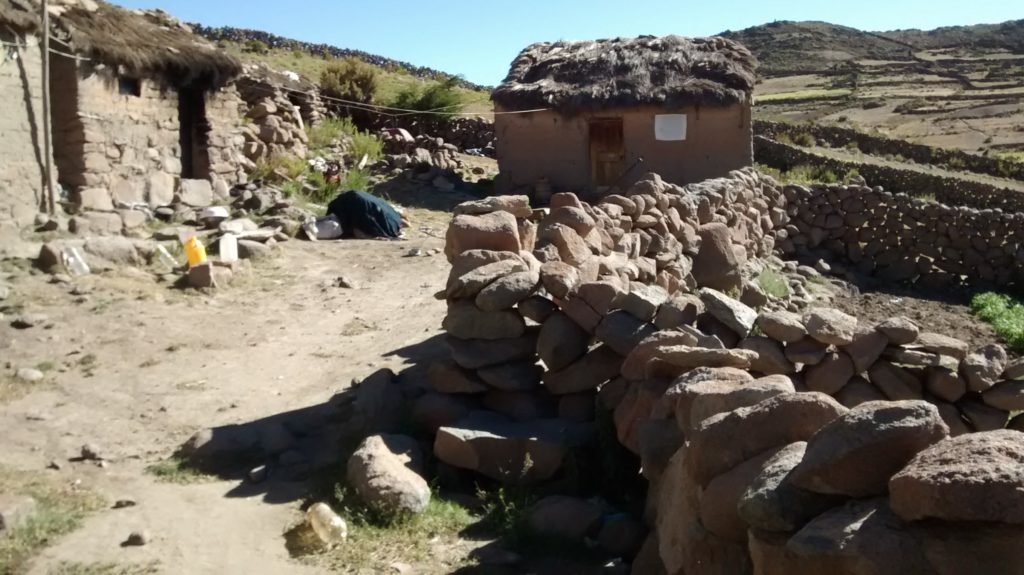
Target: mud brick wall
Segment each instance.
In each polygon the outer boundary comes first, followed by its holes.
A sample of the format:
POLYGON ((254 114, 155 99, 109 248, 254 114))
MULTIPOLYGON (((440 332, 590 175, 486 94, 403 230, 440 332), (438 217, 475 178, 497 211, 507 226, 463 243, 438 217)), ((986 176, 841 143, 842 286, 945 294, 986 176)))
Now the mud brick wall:
POLYGON ((524 196, 502 196, 460 205, 448 231, 446 253, 453 266, 443 297, 449 308, 444 324, 453 359, 430 370, 432 390, 416 401, 413 420, 435 433, 434 453, 442 462, 504 481, 535 482, 553 478, 602 410, 610 412, 619 442, 639 456, 648 487, 647 522, 652 531, 634 564, 634 573, 943 573, 1012 572, 1024 533, 1024 416, 1009 417, 1024 407, 1024 361, 1011 359, 998 344, 974 349, 947 334, 927 333, 903 317, 868 326, 832 308, 811 309, 802 315, 780 310, 784 303, 750 293, 742 274, 770 259, 777 233, 786 243, 793 212, 799 217, 803 199, 757 172, 746 170, 681 189, 648 175, 625 193, 589 206, 571 194, 555 194, 549 211, 531 211, 524 196))
POLYGON ((17 226, 31 222, 43 200, 44 177, 43 143, 39 138, 42 120, 41 77, 41 51, 35 38, 24 39, 4 30, 0 30, 0 39, 6 44, 0 48, 0 99, 3 103, 4 111, 0 116, 0 156, 3 160, 0 164, 0 221, 13 221, 17 226), (23 47, 17 49, 7 44, 21 43, 23 47))
POLYGON ((786 185, 785 190, 791 223, 780 232, 779 248, 785 253, 800 253, 821 249, 855 265, 862 272, 890 281, 908 282, 926 287, 987 286, 1019 290, 1024 284, 1024 213, 939 204, 863 186, 814 186, 786 185))
POLYGON ((951 205, 968 206, 980 209, 1001 209, 1007 211, 1024 211, 1024 196, 1021 192, 988 184, 917 171, 829 158, 808 152, 798 147, 774 141, 762 136, 754 136, 755 158, 757 162, 781 170, 788 170, 797 165, 815 166, 831 170, 838 174, 845 174, 856 170, 868 183, 917 197, 930 197, 941 203, 951 205))

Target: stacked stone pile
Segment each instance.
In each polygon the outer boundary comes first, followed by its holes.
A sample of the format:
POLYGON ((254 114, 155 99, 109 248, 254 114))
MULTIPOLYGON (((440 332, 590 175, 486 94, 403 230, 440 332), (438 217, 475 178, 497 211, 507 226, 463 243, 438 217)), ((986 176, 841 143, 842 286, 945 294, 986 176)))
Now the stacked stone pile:
POLYGON ((973 560, 984 566, 1015 565, 1011 555, 1024 540, 1024 441, 1024 417, 1009 414, 1024 409, 1024 360, 1011 360, 999 345, 971 349, 954 337, 926 332, 903 317, 868 326, 837 310, 819 307, 794 314, 787 303, 757 293, 747 277, 770 258, 776 237, 791 244, 792 195, 755 171, 739 171, 725 178, 679 189, 648 175, 622 195, 612 195, 591 206, 571 194, 555 194, 549 210, 531 210, 525 196, 501 196, 459 205, 448 231, 446 252, 453 268, 441 297, 449 304, 445 327, 453 358, 430 369, 430 391, 415 400, 415 422, 434 437, 434 455, 443 463, 506 482, 536 482, 555 478, 576 447, 592 439, 597 411, 610 411, 619 443, 638 455, 649 486, 645 521, 652 531, 634 564, 634 572, 703 573, 962 573, 973 560), (970 543, 947 541, 971 533, 970 543))
POLYGON ((789 206, 790 224, 779 230, 779 248, 785 253, 803 253, 821 249, 855 265, 859 271, 890 281, 906 281, 927 287, 973 285, 1012 287, 1024 285, 1024 213, 943 205, 860 185, 803 186, 787 185, 784 190, 789 206))
POLYGON ((249 95, 254 98, 245 117, 253 122, 246 125, 244 130, 245 144, 243 150, 248 160, 255 161, 273 156, 288 155, 304 158, 307 153, 308 138, 305 130, 300 108, 291 102, 281 90, 255 90, 249 95))
POLYGON ((409 168, 426 168, 433 167, 442 170, 454 170, 461 167, 462 163, 458 156, 458 148, 439 137, 419 136, 414 137, 407 131, 403 129, 385 129, 380 132, 380 137, 384 144, 385 155, 384 160, 390 168, 403 170, 409 168))

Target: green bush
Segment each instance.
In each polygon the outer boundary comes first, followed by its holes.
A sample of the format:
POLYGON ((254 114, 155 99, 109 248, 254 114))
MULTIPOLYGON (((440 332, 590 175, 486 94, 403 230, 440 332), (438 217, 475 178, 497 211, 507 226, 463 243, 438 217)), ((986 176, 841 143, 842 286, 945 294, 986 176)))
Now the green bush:
POLYGON ((781 299, 787 297, 790 293, 788 282, 785 275, 773 269, 765 269, 757 278, 757 282, 763 291, 770 296, 781 299))
POLYGON ((364 103, 368 103, 373 101, 378 85, 377 68, 357 59, 352 57, 330 62, 321 72, 320 83, 322 93, 329 98, 335 98, 364 103))
POLYGON ((347 136, 352 139, 351 154, 358 160, 365 154, 371 162, 377 160, 383 155, 383 143, 377 136, 366 131, 359 130, 350 118, 328 118, 309 130, 308 134, 310 150, 317 151, 329 146, 332 141, 347 136))
POLYGON ((433 83, 424 90, 415 86, 407 88, 399 92, 392 104, 395 107, 409 110, 426 111, 442 110, 446 112, 458 112, 462 105, 462 98, 457 90, 459 79, 455 77, 450 77, 444 81, 433 83))
POLYGON ((798 132, 792 136, 793 143, 799 146, 806 147, 811 147, 816 145, 816 140, 812 134, 804 132, 798 132))
POLYGON ((269 51, 269 47, 263 42, 259 40, 250 40, 245 43, 244 47, 244 51, 247 52, 261 54, 265 54, 269 51))
POLYGON ((339 187, 343 191, 352 190, 369 191, 372 184, 368 174, 365 170, 352 169, 347 172, 339 187))
POLYGON ((984 292, 974 296, 971 302, 971 308, 974 314, 991 325, 999 336, 1004 339, 1013 350, 1019 353, 1024 353, 1024 305, 1008 296, 992 292, 984 292))

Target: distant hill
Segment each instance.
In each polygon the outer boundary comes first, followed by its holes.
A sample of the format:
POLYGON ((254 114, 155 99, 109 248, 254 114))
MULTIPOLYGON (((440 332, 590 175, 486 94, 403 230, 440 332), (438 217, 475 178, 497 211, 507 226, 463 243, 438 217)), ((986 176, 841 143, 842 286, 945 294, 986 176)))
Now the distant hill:
POLYGON ((1003 50, 1014 52, 1024 52, 1024 20, 1003 23, 941 28, 929 31, 903 30, 884 32, 868 32, 824 22, 808 21, 802 22, 778 21, 737 31, 727 31, 720 35, 741 42, 754 52, 760 61, 762 76, 785 75, 802 72, 822 72, 846 62, 865 60, 912 61, 918 51, 954 48, 965 52, 1003 50))
MULTIPOLYGON (((304 42, 256 30, 227 27, 208 27, 195 23, 189 23, 194 32, 214 42, 229 42, 239 44, 250 42, 260 42, 269 48, 280 49, 299 50, 320 58, 326 54, 337 58, 354 57, 388 71, 404 73, 425 80, 440 80, 449 78, 453 75, 427 67, 420 66, 354 49, 342 48, 328 44, 304 42)), ((478 85, 460 78, 459 83, 468 90, 481 91, 490 91, 489 87, 478 85)))

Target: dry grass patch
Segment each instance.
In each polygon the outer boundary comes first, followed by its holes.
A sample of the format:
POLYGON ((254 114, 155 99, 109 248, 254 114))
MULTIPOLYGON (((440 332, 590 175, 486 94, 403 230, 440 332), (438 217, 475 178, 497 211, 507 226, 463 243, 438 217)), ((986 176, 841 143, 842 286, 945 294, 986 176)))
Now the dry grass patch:
POLYGON ((4 537, 0 537, 0 574, 13 575, 25 572, 32 557, 40 550, 58 538, 77 529, 88 514, 104 507, 103 499, 89 490, 60 484, 56 480, 41 474, 14 470, 0 466, 0 493, 31 496, 37 501, 36 513, 22 526, 14 529, 4 537))
POLYGON ((153 562, 142 564, 100 563, 62 562, 56 567, 49 570, 48 575, 147 575, 161 573, 158 562, 153 562))
POLYGON ((186 460, 182 458, 172 456, 167 459, 148 466, 146 471, 162 482, 184 485, 208 482, 216 479, 214 476, 204 473, 193 466, 186 460))

